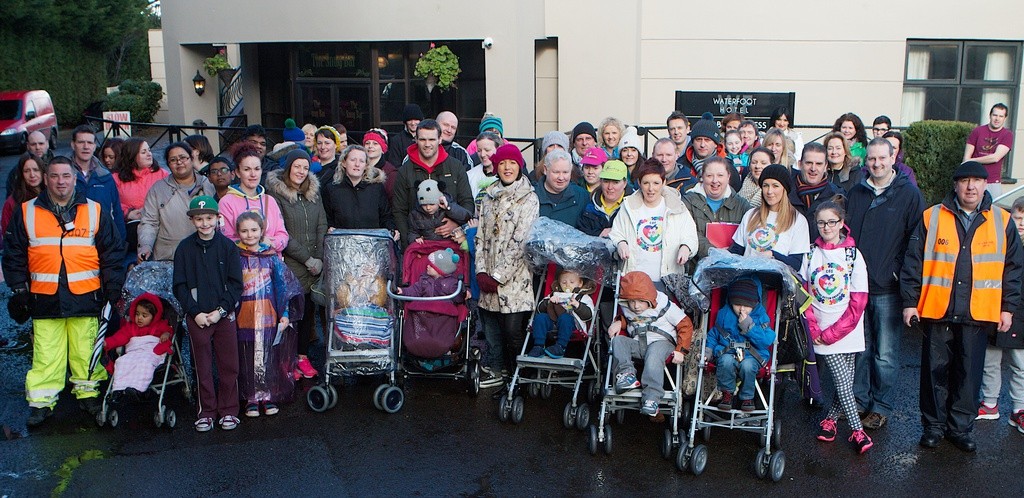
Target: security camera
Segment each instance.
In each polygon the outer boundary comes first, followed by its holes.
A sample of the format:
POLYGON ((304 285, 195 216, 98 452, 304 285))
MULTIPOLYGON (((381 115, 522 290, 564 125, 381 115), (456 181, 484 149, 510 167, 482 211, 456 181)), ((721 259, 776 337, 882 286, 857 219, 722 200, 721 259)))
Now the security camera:
POLYGON ((494 42, 493 38, 489 37, 488 37, 483 40, 482 44, 482 48, 484 49, 488 49, 492 48, 494 42))

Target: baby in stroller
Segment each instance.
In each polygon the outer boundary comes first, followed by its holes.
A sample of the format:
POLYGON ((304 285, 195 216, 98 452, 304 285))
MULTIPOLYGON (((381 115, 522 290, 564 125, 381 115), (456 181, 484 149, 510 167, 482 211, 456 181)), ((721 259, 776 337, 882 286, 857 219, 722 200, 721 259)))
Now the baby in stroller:
POLYGON ((776 333, 770 326, 771 322, 761 301, 761 283, 753 278, 740 278, 729 285, 727 295, 728 305, 721 307, 716 317, 715 324, 707 333, 707 344, 716 360, 716 373, 718 388, 723 394, 717 408, 724 410, 733 410, 733 395, 739 382, 741 386, 739 391, 740 409, 745 412, 754 412, 755 381, 757 373, 770 359, 768 347, 774 342, 776 333))
POLYGON ((533 331, 534 345, 527 355, 536 358, 545 355, 557 359, 563 357, 574 329, 578 327, 582 330, 587 330, 586 322, 593 317, 594 304, 590 295, 595 289, 594 283, 572 270, 562 269, 557 275, 551 294, 540 301, 533 322, 533 331), (557 338, 554 345, 544 348, 551 329, 557 330, 557 338))
POLYGON ((113 373, 109 388, 112 392, 113 399, 118 400, 125 395, 137 398, 146 391, 152 382, 156 368, 162 363, 165 356, 171 351, 173 330, 164 317, 163 305, 159 297, 150 293, 143 293, 131 302, 128 315, 133 319, 124 323, 116 333, 105 339, 104 350, 109 351, 125 345, 126 351, 112 363, 113 373))
POLYGON ((643 386, 640 412, 651 417, 658 416, 659 401, 664 394, 664 368, 666 363, 681 364, 690 346, 693 333, 693 324, 690 318, 663 293, 657 290, 649 276, 645 272, 633 271, 621 276, 619 298, 626 303, 619 320, 613 322, 607 331, 610 337, 613 360, 612 368, 615 373, 615 391, 619 394, 643 386), (631 360, 635 358, 644 360, 642 382, 637 380, 635 369, 631 360), (624 328, 627 335, 620 335, 624 328))
MULTIPOLYGON (((425 273, 421 275, 418 281, 405 288, 398 288, 396 293, 413 297, 429 297, 446 296, 453 293, 458 287, 458 279, 454 274, 458 268, 458 263, 461 258, 451 248, 432 252, 429 256, 425 273)), ((468 290, 464 296, 456 298, 456 304, 463 302, 470 296, 468 290)))

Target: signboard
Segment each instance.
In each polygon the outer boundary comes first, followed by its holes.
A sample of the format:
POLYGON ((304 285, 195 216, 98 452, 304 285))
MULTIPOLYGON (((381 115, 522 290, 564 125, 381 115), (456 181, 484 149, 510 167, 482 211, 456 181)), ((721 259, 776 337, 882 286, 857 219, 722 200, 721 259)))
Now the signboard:
POLYGON ((103 119, 105 120, 103 124, 104 136, 111 136, 111 130, 114 129, 113 136, 118 136, 122 135, 131 137, 132 131, 131 126, 124 124, 114 127, 113 124, 105 121, 127 122, 131 121, 130 111, 104 111, 102 115, 103 119))
POLYGON ((739 92, 703 92, 675 91, 675 109, 679 110, 686 114, 691 121, 691 125, 705 112, 710 112, 716 117, 716 124, 720 125, 720 119, 727 114, 736 112, 757 123, 759 131, 765 131, 773 125, 768 122, 773 111, 779 107, 789 107, 791 127, 795 121, 795 93, 739 92))

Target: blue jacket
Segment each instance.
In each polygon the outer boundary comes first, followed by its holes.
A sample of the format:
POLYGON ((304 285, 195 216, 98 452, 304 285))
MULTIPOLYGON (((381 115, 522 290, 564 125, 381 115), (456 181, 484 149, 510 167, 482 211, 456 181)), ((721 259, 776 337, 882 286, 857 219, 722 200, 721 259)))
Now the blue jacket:
POLYGON ((550 195, 544 187, 545 177, 535 184, 535 192, 539 201, 539 216, 549 218, 562 222, 574 228, 589 200, 588 192, 583 188, 570 182, 560 203, 556 204, 550 197, 550 195))
POLYGON ((754 279, 758 289, 759 302, 749 315, 754 325, 743 335, 740 330, 737 317, 730 305, 726 300, 718 312, 715 321, 715 326, 710 329, 707 334, 707 345, 711 348, 713 357, 717 358, 724 352, 730 349, 732 342, 748 341, 760 357, 762 365, 769 361, 769 348, 775 340, 776 334, 771 327, 771 322, 762 303, 763 293, 760 282, 754 279))
MULTIPOLYGON (((126 224, 120 202, 117 188, 112 173, 93 156, 92 172, 87 181, 83 174, 79 171, 76 188, 85 192, 87 198, 100 204, 104 212, 111 213, 115 231, 123 242, 126 237, 126 224)), ((127 248, 127 253, 134 253, 137 248, 127 248)))

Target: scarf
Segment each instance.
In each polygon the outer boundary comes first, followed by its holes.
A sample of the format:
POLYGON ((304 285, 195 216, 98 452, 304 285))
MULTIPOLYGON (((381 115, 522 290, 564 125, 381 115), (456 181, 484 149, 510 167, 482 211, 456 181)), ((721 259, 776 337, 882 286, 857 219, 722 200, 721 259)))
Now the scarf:
POLYGON ((801 175, 796 175, 797 187, 796 187, 798 198, 801 199, 806 207, 810 208, 811 205, 814 199, 825 190, 829 183, 827 179, 823 179, 820 183, 812 185, 804 182, 801 175))

